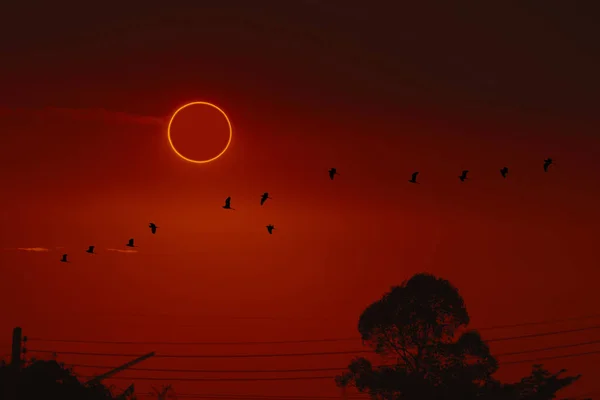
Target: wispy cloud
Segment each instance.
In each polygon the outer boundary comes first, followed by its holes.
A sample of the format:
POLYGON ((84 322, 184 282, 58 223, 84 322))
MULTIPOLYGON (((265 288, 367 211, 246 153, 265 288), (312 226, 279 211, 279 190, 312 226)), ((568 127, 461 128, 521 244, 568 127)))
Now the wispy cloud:
POLYGON ((148 116, 141 115, 125 112, 109 110, 102 108, 75 108, 53 107, 45 107, 43 108, 4 108, 0 109, 0 116, 5 115, 27 115, 63 117, 78 120, 90 120, 111 121, 119 123, 141 124, 150 125, 160 125, 166 123, 166 117, 148 116))
POLYGON ((22 247, 15 249, 21 251, 34 252, 46 252, 50 251, 50 249, 42 247, 22 247))
POLYGON ((127 249, 120 249, 108 248, 107 251, 110 251, 122 253, 135 253, 139 252, 137 250, 127 249))

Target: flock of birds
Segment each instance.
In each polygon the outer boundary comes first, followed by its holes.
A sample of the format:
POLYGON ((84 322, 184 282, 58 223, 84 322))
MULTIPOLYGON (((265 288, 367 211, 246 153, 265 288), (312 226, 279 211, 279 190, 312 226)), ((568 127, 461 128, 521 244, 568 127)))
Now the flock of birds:
MULTIPOLYGON (((545 159, 543 164, 544 172, 548 172, 548 168, 552 165, 555 165, 552 158, 545 159)), ((467 175, 469 172, 469 170, 463 170, 458 177, 461 182, 467 181, 467 175)), ((417 179, 419 172, 417 171, 412 174, 411 178, 408 182, 418 184, 417 179)), ((508 173, 509 171, 508 167, 504 167, 500 169, 500 173, 503 178, 507 178, 508 173)), ((333 181, 333 177, 337 172, 335 168, 333 168, 329 171, 330 177, 333 181)))
MULTIPOLYGON (((548 172, 549 167, 554 164, 552 158, 548 158, 544 160, 543 166, 544 172, 548 172)), ((268 199, 272 199, 267 191, 261 195, 260 204, 262 207, 268 199)), ((231 207, 231 197, 227 197, 222 208, 228 210, 236 210, 231 207)), ((469 170, 463 170, 458 177, 461 182, 466 182, 469 170)), ((416 172, 412 173, 411 177, 407 182, 418 184, 417 177, 419 173, 417 170, 416 172)), ((331 180, 334 180, 335 175, 339 175, 336 168, 331 168, 328 172, 331 180)), ((507 166, 500 169, 500 173, 503 178, 507 178, 509 170, 507 166)), ((158 228, 155 223, 151 222, 150 221, 149 226, 152 234, 156 234, 158 228)), ((127 247, 137 247, 134 243, 134 238, 130 238, 128 242, 124 245, 127 247)), ((272 234, 275 229, 274 225, 270 224, 266 226, 268 234, 272 234)), ((85 253, 95 254, 95 246, 89 246, 85 253)), ((67 263, 68 262, 68 254, 63 254, 60 261, 67 263)))

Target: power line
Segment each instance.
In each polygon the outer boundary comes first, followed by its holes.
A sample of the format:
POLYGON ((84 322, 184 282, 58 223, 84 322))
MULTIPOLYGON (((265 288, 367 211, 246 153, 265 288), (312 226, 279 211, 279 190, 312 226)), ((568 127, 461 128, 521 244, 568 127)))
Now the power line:
MULTIPOLYGON (((253 378, 192 378, 142 377, 112 377, 106 379, 123 380, 158 381, 192 381, 205 382, 212 381, 216 382, 225 381, 289 381, 308 380, 335 379, 335 376, 310 376, 308 377, 285 377, 253 378)), ((500 363, 500 365, 517 364, 536 362, 564 358, 585 356, 587 355, 600 354, 600 350, 592 351, 580 353, 575 353, 563 355, 538 358, 525 360, 521 360, 510 362, 500 363)), ((82 376, 82 378, 90 379, 95 376, 82 376)))
POLYGON ((313 339, 288 340, 270 341, 256 341, 220 342, 151 342, 129 341, 116 341, 94 340, 57 339, 28 338, 28 341, 53 342, 75 343, 98 344, 132 345, 211 345, 256 345, 285 344, 308 343, 330 342, 351 341, 357 341, 362 340, 358 337, 347 337, 345 338, 335 338, 313 339))
MULTIPOLYGON (((312 380, 335 379, 335 376, 309 376, 307 377, 284 377, 252 378, 175 378, 153 377, 114 377, 106 378, 106 380, 114 379, 115 380, 130 380, 153 381, 181 381, 208 382, 213 381, 217 382, 226 381, 285 381, 312 380)), ((90 379, 94 378, 96 376, 80 376, 81 378, 90 379)))
POLYGON ((523 335, 507 337, 503 337, 499 338, 484 340, 486 343, 503 341, 530 338, 556 335, 584 331, 596 329, 600 329, 600 325, 591 326, 587 327, 571 329, 557 331, 545 332, 540 333, 523 335))
POLYGON ((589 355, 600 354, 600 350, 596 351, 592 351, 580 353, 569 354, 554 356, 544 357, 533 359, 514 361, 500 363, 500 365, 508 365, 526 363, 542 361, 558 359, 576 357, 584 356, 589 355))
POLYGON ((558 319, 552 319, 530 322, 525 322, 513 324, 501 325, 487 327, 475 328, 480 331, 491 330, 520 327, 529 326, 541 325, 545 325, 564 322, 585 320, 600 317, 600 314, 590 314, 582 316, 562 318, 558 319))
MULTIPOLYGON (((197 394, 189 393, 191 394, 182 393, 184 394, 176 393, 177 397, 194 398, 220 399, 227 400, 232 400, 236 399, 241 400, 255 400, 272 399, 301 400, 340 400, 340 396, 298 396, 282 395, 278 396, 268 395, 211 395, 197 394)), ((354 395, 344 396, 345 398, 354 399, 368 399, 370 395, 366 394, 361 395, 354 395)), ((151 397, 156 397, 156 393, 136 393, 136 396, 151 397)))
MULTIPOLYGON (((286 340, 270 341, 244 341, 222 342, 167 342, 156 341, 152 342, 136 341, 121 341, 99 340, 61 339, 48 339, 36 337, 29 337, 28 341, 51 342, 74 343, 103 344, 128 345, 208 345, 212 346, 219 345, 257 345, 307 343, 329 342, 348 341, 355 341, 362 340, 358 337, 348 337, 315 339, 286 340)), ((600 314, 591 314, 583 316, 555 319, 495 326, 479 328, 473 328, 481 331, 528 326, 543 325, 571 321, 575 321, 595 318, 600 317, 600 314)))
MULTIPOLYGON (((358 354, 371 353, 371 350, 348 350, 346 351, 332 351, 316 352, 294 353, 274 353, 252 354, 211 355, 198 355, 200 354, 190 355, 160 354, 153 356, 156 358, 260 358, 283 357, 318 356, 326 355, 349 354, 358 354)), ((596 329, 600 329, 600 325, 573 329, 538 333, 534 334, 504 337, 484 340, 485 343, 531 338, 558 335, 568 333, 578 332, 596 329)), ((107 353, 75 352, 70 352, 59 352, 62 354, 77 355, 100 356, 123 357, 139 357, 139 354, 107 353)), ((56 353, 56 351, 39 349, 31 349, 30 352, 47 353, 56 353)))
MULTIPOLYGON (((303 353, 274 353, 252 354, 213 355, 194 355, 158 354, 152 357, 154 358, 259 358, 282 357, 318 356, 326 355, 349 354, 372 353, 372 350, 356 350, 352 351, 332 351, 303 353)), ((71 355, 105 356, 116 357, 127 357, 132 358, 141 356, 138 354, 108 353, 71 352, 60 352, 60 354, 71 355)), ((47 353, 59 353, 57 351, 32 349, 28 352, 47 353)))
MULTIPOLYGON (((175 395, 179 398, 201 398, 212 399, 235 400, 262 400, 275 399, 298 400, 340 400, 341 396, 290 396, 282 395, 278 396, 268 395, 207 395, 195 393, 178 393, 175 395)), ((600 392, 588 392, 574 396, 570 396, 569 398, 576 399, 590 398, 586 396, 598 395, 600 392)), ((356 399, 368 399, 370 396, 366 393, 359 395, 344 396, 343 398, 356 399)), ((136 393, 136 396, 141 397, 156 397, 156 393, 136 393)))
MULTIPOLYGON (((334 371, 347 369, 347 365, 343 367, 330 367, 314 368, 292 369, 252 369, 238 370, 224 369, 220 370, 198 369, 176 369, 154 368, 129 368, 126 370, 141 371, 166 372, 208 373, 275 373, 310 372, 334 371)), ((595 340, 583 342, 538 348, 527 350, 503 353, 494 356, 498 357, 532 353, 587 345, 600 343, 600 340, 595 340)), ((69 364, 69 366, 83 368, 114 369, 114 366, 107 366, 80 364, 69 364)))
POLYGON ((600 340, 594 340, 590 341, 576 343, 561 345, 551 346, 540 348, 533 349, 529 350, 517 351, 502 353, 496 355, 496 357, 524 354, 536 352, 552 350, 566 348, 583 346, 587 345, 600 343, 600 340))
MULTIPOLYGON (((332 367, 312 368, 290 369, 256 369, 234 370, 213 370, 191 369, 175 369, 153 368, 127 368, 127 370, 140 371, 167 372, 177 372, 200 373, 280 373, 313 372, 335 371, 347 369, 347 365, 342 367, 332 367)), ((108 366, 87 365, 77 364, 68 364, 69 366, 83 368, 113 369, 116 367, 108 366)))
MULTIPOLYGON (((264 395, 250 394, 246 395, 242 394, 211 394, 189 393, 177 393, 177 397, 190 398, 222 399, 225 400, 262 400, 275 399, 298 400, 339 400, 341 396, 321 396, 317 395, 311 396, 303 395, 264 395)), ((366 393, 344 396, 344 398, 355 399, 368 399, 369 395, 366 393)), ((598 394, 600 393, 596 391, 594 392, 587 392, 573 396, 569 398, 581 398, 598 394)), ((156 393, 136 393, 136 396, 145 397, 156 397, 156 393)))

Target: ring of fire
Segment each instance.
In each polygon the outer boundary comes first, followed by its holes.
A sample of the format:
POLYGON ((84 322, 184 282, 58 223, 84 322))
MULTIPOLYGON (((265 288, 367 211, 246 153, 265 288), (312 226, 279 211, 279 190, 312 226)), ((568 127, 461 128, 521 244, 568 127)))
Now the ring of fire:
POLYGON ((174 152, 181 158, 189 162, 196 163, 208 163, 214 161, 223 155, 228 149, 232 139, 232 126, 230 121, 226 113, 222 109, 217 106, 213 104, 208 102, 197 101, 195 102, 191 102, 184 105, 177 109, 173 114, 170 119, 167 130, 168 138, 171 147, 174 152), (176 148, 173 143, 171 136, 171 126, 177 114, 184 109, 193 105, 204 105, 209 106, 215 109, 221 113, 225 119, 227 123, 229 133, 229 137, 227 143, 223 149, 219 154, 212 158, 205 160, 196 160, 188 158, 181 154, 176 148))

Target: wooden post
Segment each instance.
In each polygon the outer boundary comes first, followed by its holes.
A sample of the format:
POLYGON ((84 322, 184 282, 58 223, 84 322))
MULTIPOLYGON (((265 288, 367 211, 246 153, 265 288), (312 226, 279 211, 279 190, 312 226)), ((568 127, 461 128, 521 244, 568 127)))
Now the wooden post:
POLYGON ((18 372, 21 370, 22 362, 22 346, 21 348, 22 342, 22 330, 20 327, 16 327, 13 329, 11 363, 11 367, 18 372))

